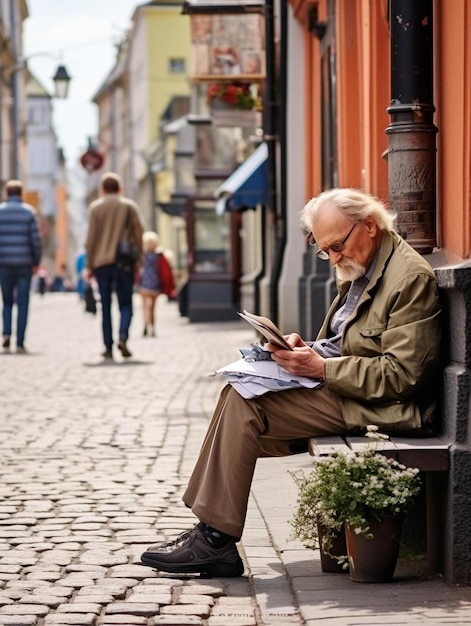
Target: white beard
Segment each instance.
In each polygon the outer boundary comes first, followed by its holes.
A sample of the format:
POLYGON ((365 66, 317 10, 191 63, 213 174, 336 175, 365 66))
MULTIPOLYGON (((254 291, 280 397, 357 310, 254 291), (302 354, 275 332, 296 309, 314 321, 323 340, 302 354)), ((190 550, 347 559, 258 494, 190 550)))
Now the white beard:
POLYGON ((335 265, 335 269, 336 275, 340 281, 353 281, 363 276, 366 272, 366 268, 350 260, 343 260, 342 265, 338 264, 335 265))

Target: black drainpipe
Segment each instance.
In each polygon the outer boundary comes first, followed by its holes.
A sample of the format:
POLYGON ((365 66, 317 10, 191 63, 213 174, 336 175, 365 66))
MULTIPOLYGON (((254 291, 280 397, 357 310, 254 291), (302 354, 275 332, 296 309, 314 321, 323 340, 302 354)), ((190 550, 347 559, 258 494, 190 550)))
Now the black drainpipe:
POLYGON ((386 130, 389 139, 388 158, 389 205, 397 214, 397 231, 421 254, 431 253, 437 244, 436 237, 436 134, 438 130, 433 123, 434 106, 433 101, 433 0, 389 0, 389 17, 391 40, 391 104, 387 110, 391 117, 391 124, 386 130))
MULTIPOLYGON (((269 180, 272 214, 275 221, 275 250, 270 280, 270 318, 278 324, 278 289, 287 237, 286 209, 286 110, 287 74, 287 2, 280 0, 280 30, 279 83, 277 79, 276 72, 275 49, 272 43, 271 63, 272 67, 269 75, 267 66, 267 80, 271 73, 271 79, 267 81, 267 86, 270 91, 270 102, 271 114, 269 118, 270 126, 268 130, 269 134, 269 168, 271 173, 269 180), (279 179, 280 203, 277 202, 278 192, 277 161, 276 156, 277 140, 279 141, 280 151, 280 175, 279 179)), ((266 0, 266 6, 271 5, 266 17, 271 24, 267 29, 267 46, 268 42, 269 29, 273 43, 275 31, 274 26, 273 0, 266 0)))

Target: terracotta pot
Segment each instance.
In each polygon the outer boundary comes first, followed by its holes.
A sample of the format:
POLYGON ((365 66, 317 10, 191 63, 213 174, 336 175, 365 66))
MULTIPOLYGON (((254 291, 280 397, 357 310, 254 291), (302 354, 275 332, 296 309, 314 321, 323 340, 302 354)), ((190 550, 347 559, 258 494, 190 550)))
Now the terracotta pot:
POLYGON ((324 534, 324 530, 322 525, 318 523, 318 533, 320 550, 321 566, 322 571, 328 573, 344 573, 348 572, 348 568, 344 569, 335 557, 338 556, 343 556, 347 555, 346 539, 345 534, 345 528, 343 524, 341 528, 332 538, 332 545, 328 553, 323 550, 322 546, 322 542, 324 534))
POLYGON ((345 529, 350 576, 351 580, 357 582, 384 583, 392 580, 399 553, 403 518, 388 516, 378 519, 369 520, 370 529, 373 536, 372 540, 357 534, 346 524, 345 529))

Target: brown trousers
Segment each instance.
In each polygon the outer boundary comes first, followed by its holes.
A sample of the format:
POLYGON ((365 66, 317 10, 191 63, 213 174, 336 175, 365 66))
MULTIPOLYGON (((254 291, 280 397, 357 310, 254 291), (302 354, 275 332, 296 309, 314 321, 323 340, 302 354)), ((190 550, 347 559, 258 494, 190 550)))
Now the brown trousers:
POLYGON ((307 450, 307 438, 315 436, 343 434, 348 430, 342 416, 341 407, 336 395, 330 392, 325 385, 314 389, 297 389, 278 392, 269 392, 257 398, 245 400, 228 384, 221 393, 194 469, 183 497, 183 501, 201 521, 227 534, 240 538, 244 527, 249 495, 257 458, 269 456, 283 456, 307 450))

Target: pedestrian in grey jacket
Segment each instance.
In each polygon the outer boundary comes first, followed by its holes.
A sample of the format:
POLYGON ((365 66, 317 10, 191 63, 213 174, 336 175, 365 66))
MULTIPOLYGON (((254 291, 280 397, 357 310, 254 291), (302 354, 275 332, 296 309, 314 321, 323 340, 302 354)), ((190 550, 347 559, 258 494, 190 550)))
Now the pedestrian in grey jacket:
POLYGON ((3 324, 3 348, 9 351, 12 332, 12 314, 16 296, 17 312, 16 335, 16 352, 21 353, 25 352, 24 340, 27 322, 29 305, 29 298, 32 275, 36 271, 40 261, 42 249, 37 217, 36 212, 33 207, 22 201, 23 187, 21 181, 11 180, 6 183, 5 188, 6 201, 0 204, 0 283, 2 292, 3 304, 2 318, 3 324))

